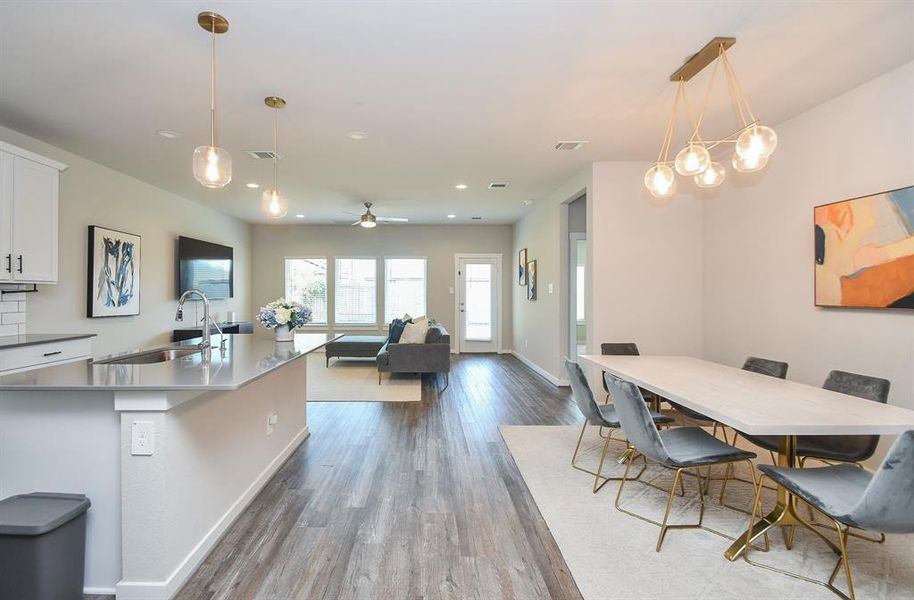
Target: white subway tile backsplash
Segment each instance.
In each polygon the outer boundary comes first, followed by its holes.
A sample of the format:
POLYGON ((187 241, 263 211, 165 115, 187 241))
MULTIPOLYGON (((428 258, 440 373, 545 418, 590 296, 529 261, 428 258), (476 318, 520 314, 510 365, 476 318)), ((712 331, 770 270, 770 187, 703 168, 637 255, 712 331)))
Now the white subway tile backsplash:
POLYGON ((26 323, 21 323, 17 325, 18 329, 18 334, 20 335, 24 335, 27 333, 26 328, 26 323))
POLYGON ((19 308, 19 312, 26 312, 26 303, 24 300, 18 302, 19 308))
POLYGON ((0 314, 0 324, 4 325, 26 323, 26 313, 14 312, 16 313, 4 313, 0 314))
POLYGON ((14 293, 6 293, 2 294, 2 301, 26 301, 26 292, 16 292, 14 293))
MULTIPOLYGON (((15 301, 4 301, 0 301, 0 313, 20 312, 19 302, 15 301)), ((23 305, 22 312, 24 312, 24 307, 23 305)), ((24 302, 22 303, 24 306, 24 302)))
POLYGON ((18 335, 18 325, 0 325, 0 336, 18 335))

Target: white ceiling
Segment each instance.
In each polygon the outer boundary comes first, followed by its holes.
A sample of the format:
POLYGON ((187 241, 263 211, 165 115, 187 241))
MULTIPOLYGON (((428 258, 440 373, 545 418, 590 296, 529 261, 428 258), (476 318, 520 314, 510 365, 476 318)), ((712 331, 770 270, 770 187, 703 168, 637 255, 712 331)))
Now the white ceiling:
MULTIPOLYGON (((589 162, 600 160, 654 160, 674 92, 667 76, 716 34, 739 38, 730 55, 758 117, 776 124, 914 58, 914 1, 773 2, 717 1, 636 2, 197 2, 46 2, 1 0, 0 5, 0 123, 152 183, 251 221, 260 221, 259 192, 244 188, 249 180, 269 185, 270 163, 249 158, 242 151, 271 147, 271 113, 261 100, 276 93, 289 102, 280 116, 280 185, 292 202, 287 222, 300 212, 311 222, 347 221, 344 211, 359 212, 361 201, 372 200, 378 215, 409 217, 412 223, 443 223, 451 211, 461 223, 478 214, 490 223, 512 223, 524 213, 523 200, 542 198, 589 162), (219 143, 233 154, 234 179, 225 190, 203 190, 191 176, 191 151, 208 140, 209 35, 196 25, 196 13, 212 8, 230 19, 230 32, 218 38, 219 143), (553 151, 556 140, 592 140, 582 151, 553 151), (171 141, 156 135, 156 129, 178 130, 183 137, 171 141), (487 183, 500 180, 511 184, 507 190, 488 191, 487 183), (354 142, 345 135, 352 130, 366 131, 368 139, 354 142), (465 192, 453 189, 458 181, 469 185, 465 192)), ((736 125, 727 103, 713 104, 707 131, 730 132, 736 125)), ((690 94, 696 106, 703 89, 698 78, 690 94)))

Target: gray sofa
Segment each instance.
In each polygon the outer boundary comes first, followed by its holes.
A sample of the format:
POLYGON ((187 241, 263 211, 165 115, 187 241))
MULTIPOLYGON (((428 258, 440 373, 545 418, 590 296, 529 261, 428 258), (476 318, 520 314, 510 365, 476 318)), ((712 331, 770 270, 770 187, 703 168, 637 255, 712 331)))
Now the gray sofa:
POLYGON ((447 387, 450 364, 450 336, 444 327, 438 323, 429 327, 424 344, 415 344, 385 343, 377 354, 378 381, 381 385, 381 373, 386 372, 431 373, 444 373, 447 387))

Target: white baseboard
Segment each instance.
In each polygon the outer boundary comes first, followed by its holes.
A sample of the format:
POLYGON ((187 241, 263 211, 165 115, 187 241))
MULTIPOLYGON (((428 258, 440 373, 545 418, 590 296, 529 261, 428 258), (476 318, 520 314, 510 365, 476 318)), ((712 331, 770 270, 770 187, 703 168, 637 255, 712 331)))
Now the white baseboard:
POLYGON ((498 351, 498 354, 514 354, 514 351, 511 349, 503 349, 498 351))
POLYGON ((102 595, 113 596, 117 593, 115 588, 101 587, 84 587, 83 592, 84 595, 102 595))
POLYGON ((570 383, 566 380, 560 379, 554 376, 544 369, 526 357, 514 351, 510 352, 514 356, 537 374, 552 384, 558 387, 567 387, 570 383))
POLYGON ((119 581, 116 587, 117 600, 167 600, 173 597, 187 581, 226 531, 289 457, 310 434, 307 426, 302 429, 264 469, 207 533, 166 580, 145 582, 131 581, 119 581))

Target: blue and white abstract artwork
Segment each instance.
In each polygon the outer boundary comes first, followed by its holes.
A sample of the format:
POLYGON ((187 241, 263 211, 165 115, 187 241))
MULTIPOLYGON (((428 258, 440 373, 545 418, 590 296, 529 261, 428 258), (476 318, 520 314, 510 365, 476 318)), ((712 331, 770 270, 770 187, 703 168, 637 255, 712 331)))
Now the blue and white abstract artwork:
POLYGON ((89 226, 87 316, 92 317, 104 317, 138 315, 140 311, 140 236, 96 226, 89 226))

